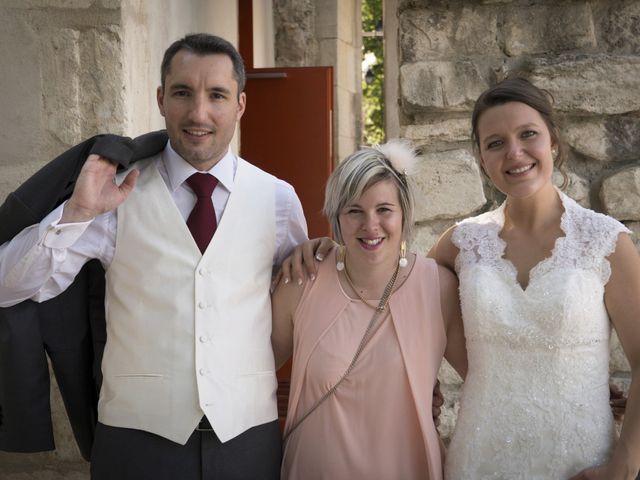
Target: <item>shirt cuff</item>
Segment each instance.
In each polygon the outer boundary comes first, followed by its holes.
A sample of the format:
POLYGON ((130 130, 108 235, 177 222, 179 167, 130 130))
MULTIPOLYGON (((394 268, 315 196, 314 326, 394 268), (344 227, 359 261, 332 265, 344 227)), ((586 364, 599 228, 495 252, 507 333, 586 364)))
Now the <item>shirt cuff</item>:
POLYGON ((60 224, 59 222, 62 216, 64 205, 63 204, 48 215, 41 223, 41 244, 48 248, 65 249, 73 245, 84 232, 93 220, 85 222, 60 224))

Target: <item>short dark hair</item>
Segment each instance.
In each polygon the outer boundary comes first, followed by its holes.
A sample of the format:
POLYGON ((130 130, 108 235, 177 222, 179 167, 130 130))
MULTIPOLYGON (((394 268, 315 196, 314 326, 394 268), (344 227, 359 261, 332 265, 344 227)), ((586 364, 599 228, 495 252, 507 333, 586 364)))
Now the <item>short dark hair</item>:
POLYGON ((231 60, 233 64, 234 78, 238 85, 238 96, 244 89, 246 81, 246 77, 243 59, 233 45, 226 40, 218 36, 204 33, 196 33, 187 35, 171 44, 164 54, 161 66, 161 82, 162 88, 164 88, 166 77, 169 72, 172 59, 180 50, 186 50, 200 56, 216 54, 220 54, 227 55, 231 60))
POLYGON ((483 92, 476 101, 472 115, 472 139, 475 150, 480 151, 480 140, 478 136, 478 124, 481 115, 490 108, 510 102, 517 102, 524 103, 538 112, 541 116, 548 128, 552 139, 558 146, 558 154, 554 163, 564 178, 563 187, 568 183, 568 177, 562 167, 566 157, 566 150, 560 134, 559 123, 553 107, 554 99, 549 91, 538 88, 525 78, 517 77, 505 79, 483 92))

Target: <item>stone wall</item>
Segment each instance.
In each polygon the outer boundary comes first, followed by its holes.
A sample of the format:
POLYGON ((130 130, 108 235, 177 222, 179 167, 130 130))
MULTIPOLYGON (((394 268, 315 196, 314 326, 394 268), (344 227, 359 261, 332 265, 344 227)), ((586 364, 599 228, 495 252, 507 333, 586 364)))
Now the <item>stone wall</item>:
MULTIPOLYGON (((393 24, 397 45, 386 45, 389 50, 397 47, 398 63, 386 77, 399 92, 400 104, 393 97, 387 100, 390 125, 398 125, 396 133, 415 142, 422 151, 422 170, 418 180, 420 198, 417 213, 418 232, 414 247, 426 252, 442 232, 458 220, 494 208, 503 198, 483 178, 471 150, 470 135, 470 116, 474 101, 483 90, 509 74, 517 72, 553 94, 563 122, 562 132, 569 147, 569 160, 566 165, 570 181, 566 192, 583 205, 609 214, 622 221, 633 231, 640 232, 640 1, 592 1, 496 0, 458 1, 434 0, 386 0, 387 22, 393 24)), ((447 401, 441 432, 448 437, 454 424, 460 380, 450 367, 444 366, 440 374, 447 401)), ((614 382, 629 387, 629 366, 615 338, 610 366, 614 382)))

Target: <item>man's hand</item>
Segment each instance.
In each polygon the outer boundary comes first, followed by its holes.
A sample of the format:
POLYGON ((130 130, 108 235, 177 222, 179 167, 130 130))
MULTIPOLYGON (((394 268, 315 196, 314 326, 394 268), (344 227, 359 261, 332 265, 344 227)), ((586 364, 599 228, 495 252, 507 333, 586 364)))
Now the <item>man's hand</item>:
POLYGON ((609 383, 610 397, 610 403, 612 411, 614 418, 617 422, 621 422, 623 420, 626 408, 627 399, 625 396, 623 391, 613 383, 609 383))
POLYGON ((76 223, 89 221, 101 214, 115 209, 125 200, 134 187, 140 172, 132 169, 119 186, 115 182, 115 177, 117 166, 108 159, 92 154, 87 159, 80 172, 71 197, 65 206, 60 223, 76 223))
POLYGON ((441 412, 441 408, 444 403, 444 398, 440 388, 440 384, 439 380, 436 380, 436 384, 434 388, 433 394, 432 405, 432 414, 434 423, 436 427, 439 426, 439 416, 441 412))
POLYGON ((280 270, 274 280, 273 285, 276 285, 281 280, 288 284, 293 277, 297 284, 301 285, 307 276, 314 280, 317 273, 316 261, 322 261, 331 250, 336 246, 335 242, 327 237, 322 237, 304 242, 296 247, 288 258, 284 260, 280 270))

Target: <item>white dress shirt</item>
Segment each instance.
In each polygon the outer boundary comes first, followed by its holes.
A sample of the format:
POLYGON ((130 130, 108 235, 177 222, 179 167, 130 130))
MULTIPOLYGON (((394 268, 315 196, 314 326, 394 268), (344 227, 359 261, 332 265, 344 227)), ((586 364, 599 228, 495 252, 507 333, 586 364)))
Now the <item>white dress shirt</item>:
MULTIPOLYGON (((59 224, 64 208, 64 202, 39 223, 26 228, 10 241, 0 246, 0 307, 7 307, 28 299, 40 302, 53 298, 68 287, 84 264, 91 259, 98 258, 106 270, 114 257, 117 231, 117 209, 100 215, 88 222, 59 224)), ((301 204, 292 186, 281 180, 276 180, 275 198, 276 224, 276 253, 273 260, 274 266, 278 266, 296 245, 307 239, 307 228, 301 204)), ((185 179, 198 171, 178 155, 168 143, 157 166, 183 218, 187 219, 196 202, 196 197, 185 179)), ((212 197, 218 224, 224 214, 225 206, 234 187, 234 180, 238 159, 230 151, 208 171, 220 181, 213 192, 212 197)))

